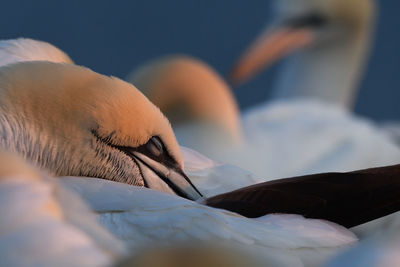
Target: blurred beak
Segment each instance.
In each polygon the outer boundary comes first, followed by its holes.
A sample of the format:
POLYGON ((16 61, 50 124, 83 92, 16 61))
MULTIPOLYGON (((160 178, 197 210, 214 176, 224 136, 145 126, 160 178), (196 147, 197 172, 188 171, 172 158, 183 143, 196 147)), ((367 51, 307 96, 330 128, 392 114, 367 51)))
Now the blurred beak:
POLYGON ((231 84, 237 86, 249 80, 265 68, 289 54, 305 47, 313 43, 316 38, 317 30, 322 24, 326 24, 324 18, 314 14, 309 15, 288 20, 266 30, 259 35, 253 43, 248 47, 240 58, 233 66, 228 78, 231 84))
POLYGON ((133 155, 139 167, 143 177, 145 181, 145 186, 149 188, 168 193, 175 194, 188 199, 192 200, 196 200, 202 197, 201 193, 197 189, 192 183, 189 179, 180 168, 169 167, 161 162, 156 161, 139 152, 133 152, 133 155))

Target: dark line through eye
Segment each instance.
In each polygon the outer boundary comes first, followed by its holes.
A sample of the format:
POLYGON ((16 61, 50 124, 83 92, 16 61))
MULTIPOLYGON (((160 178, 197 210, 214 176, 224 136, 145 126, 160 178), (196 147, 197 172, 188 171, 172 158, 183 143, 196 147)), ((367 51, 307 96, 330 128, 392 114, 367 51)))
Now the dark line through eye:
POLYGON ((297 29, 297 28, 310 27, 321 27, 327 24, 328 23, 328 19, 324 16, 322 14, 316 13, 309 13, 309 14, 290 19, 288 19, 285 23, 285 25, 289 26, 289 27, 297 29))
MULTIPOLYGON (((170 156, 162 141, 159 136, 154 136, 152 137, 158 138, 158 140, 162 146, 163 150, 160 156, 156 156, 149 152, 146 146, 152 139, 151 138, 144 144, 138 147, 119 146, 111 143, 111 140, 104 138, 101 137, 96 129, 91 129, 91 133, 101 142, 105 143, 107 145, 120 151, 121 151, 126 154, 130 157, 132 157, 130 151, 136 151, 141 153, 145 155, 158 162, 162 163, 167 166, 167 167, 172 168, 175 170, 179 170, 180 169, 177 162, 170 156)), ((108 138, 111 134, 115 134, 115 130, 114 132, 107 136, 108 138)))

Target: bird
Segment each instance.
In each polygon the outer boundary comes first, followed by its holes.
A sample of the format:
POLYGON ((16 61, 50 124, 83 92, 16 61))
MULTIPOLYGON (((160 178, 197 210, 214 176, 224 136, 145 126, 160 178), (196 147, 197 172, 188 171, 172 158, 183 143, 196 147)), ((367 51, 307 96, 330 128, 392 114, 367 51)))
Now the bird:
POLYGON ((245 51, 233 66, 229 76, 233 84, 240 84, 250 79, 264 68, 291 52, 296 52, 288 58, 280 70, 278 79, 273 89, 273 99, 303 98, 307 97, 314 98, 329 102, 347 109, 351 110, 357 95, 358 87, 368 55, 374 30, 376 11, 376 3, 372 0, 329 0, 325 1, 311 0, 294 1, 290 0, 274 1, 273 10, 275 14, 273 21, 245 51))
MULTIPOLYGON (((395 163, 390 158, 398 160, 398 141, 390 130, 365 119, 351 114, 358 92, 358 86, 365 68, 374 33, 377 9, 377 1, 371 0, 328 0, 324 1, 312 0, 297 1, 285 0, 272 2, 274 17, 267 27, 234 64, 229 76, 231 84, 238 85, 248 81, 263 69, 290 53, 278 72, 278 78, 273 87, 271 100, 254 107, 243 114, 243 126, 246 136, 250 139, 257 139, 256 144, 261 144, 270 138, 270 133, 276 131, 276 122, 284 118, 280 124, 285 125, 286 133, 294 131, 294 137, 281 139, 289 142, 279 143, 284 155, 291 155, 290 150, 286 150, 286 146, 294 152, 314 150, 304 154, 302 161, 297 156, 291 164, 301 168, 283 175, 297 175, 330 171, 347 171, 395 163), (382 159, 364 156, 383 147, 390 151, 386 159, 382 159), (306 130, 306 137, 301 137, 306 130)), ((261 174, 261 169, 256 166, 245 166, 251 170, 261 174)))

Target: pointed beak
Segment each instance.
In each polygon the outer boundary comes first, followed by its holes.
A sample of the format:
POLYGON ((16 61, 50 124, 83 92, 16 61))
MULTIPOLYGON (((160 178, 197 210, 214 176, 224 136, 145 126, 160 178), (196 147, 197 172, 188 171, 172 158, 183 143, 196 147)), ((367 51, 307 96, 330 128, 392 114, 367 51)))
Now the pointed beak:
POLYGON ((139 152, 133 152, 133 155, 140 169, 145 182, 146 187, 171 194, 175 194, 188 199, 192 200, 196 200, 202 197, 202 195, 193 184, 180 168, 168 167, 164 164, 154 160, 139 152))
POLYGON ((271 65, 282 58, 291 53, 301 49, 313 43, 316 38, 316 31, 321 25, 325 24, 324 18, 314 14, 309 15, 285 21, 276 26, 269 28, 260 34, 246 50, 233 66, 228 76, 228 79, 232 85, 237 86, 249 80, 260 72, 265 68, 271 65))

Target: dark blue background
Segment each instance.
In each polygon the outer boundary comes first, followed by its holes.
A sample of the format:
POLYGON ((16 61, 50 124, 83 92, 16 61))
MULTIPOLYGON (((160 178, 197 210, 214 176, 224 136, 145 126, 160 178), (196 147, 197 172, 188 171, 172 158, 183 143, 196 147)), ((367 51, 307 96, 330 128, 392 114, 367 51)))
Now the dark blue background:
MULTIPOLYGON (((88 66, 98 72, 124 78, 132 68, 151 58, 172 53, 185 53, 201 58, 216 68, 221 74, 225 75, 233 61, 253 38, 265 27, 269 18, 269 1, 217 0, 199 1, 177 0, 108 1, 104 0, 84 1, 24 0, 26 1, 2 1, 0 13, 0 39, 6 39, 20 37, 28 37, 50 42, 67 52, 77 64, 88 66)), ((381 121, 400 120, 400 106, 398 102, 400 98, 400 22, 398 13, 400 1, 380 1, 380 9, 376 39, 372 54, 356 106, 356 113, 381 121)), ((236 91, 241 107, 246 107, 268 98, 275 73, 279 70, 279 66, 275 66, 252 82, 236 91)))

